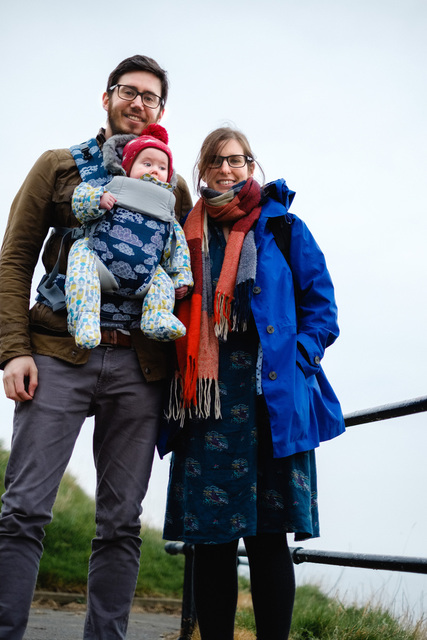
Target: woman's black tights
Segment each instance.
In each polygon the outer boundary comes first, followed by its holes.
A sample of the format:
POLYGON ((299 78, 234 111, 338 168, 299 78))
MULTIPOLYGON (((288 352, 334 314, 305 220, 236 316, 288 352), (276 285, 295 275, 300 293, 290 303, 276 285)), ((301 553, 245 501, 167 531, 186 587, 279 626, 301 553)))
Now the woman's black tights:
POLYGON ((233 640, 234 632, 234 622, 237 603, 238 590, 237 567, 237 552, 238 540, 225 544, 196 544, 194 555, 194 569, 193 580, 195 605, 200 633, 202 640, 233 640))
POLYGON ((244 539, 250 566, 251 590, 258 640, 287 640, 289 635, 295 594, 295 579, 293 562, 289 550, 285 534, 258 534, 257 536, 244 539))
MULTIPOLYGON (((293 564, 289 551, 285 534, 261 534, 244 539, 250 567, 251 589, 257 632, 257 640, 288 640, 295 593, 295 582, 293 564)), ((199 544, 195 545, 194 567, 194 597, 200 632, 202 640, 233 640, 238 591, 237 568, 237 541, 225 544, 211 545, 199 544)))

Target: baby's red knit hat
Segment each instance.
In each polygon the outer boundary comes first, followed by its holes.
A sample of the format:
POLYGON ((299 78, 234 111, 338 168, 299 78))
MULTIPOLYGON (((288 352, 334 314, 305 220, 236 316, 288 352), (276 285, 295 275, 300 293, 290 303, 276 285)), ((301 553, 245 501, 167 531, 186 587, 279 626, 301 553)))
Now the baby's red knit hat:
POLYGON ((151 124, 146 127, 141 135, 127 143, 123 149, 122 166, 129 176, 132 165, 137 155, 145 148, 156 148, 166 153, 169 160, 168 176, 167 180, 170 181, 173 171, 173 167, 172 154, 170 149, 167 145, 168 141, 168 134, 165 128, 158 124, 151 124))

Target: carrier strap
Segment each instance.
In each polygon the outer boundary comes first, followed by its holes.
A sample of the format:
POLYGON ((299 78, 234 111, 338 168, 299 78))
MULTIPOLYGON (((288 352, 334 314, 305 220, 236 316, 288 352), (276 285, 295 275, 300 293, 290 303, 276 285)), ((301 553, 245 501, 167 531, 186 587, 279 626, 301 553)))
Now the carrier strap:
POLYGON ((44 274, 37 288, 37 292, 50 302, 51 305, 54 312, 59 311, 65 308, 65 297, 64 293, 56 283, 56 279, 59 272, 59 264, 64 242, 67 237, 73 240, 83 237, 85 234, 84 229, 77 227, 74 228, 60 227, 53 228, 54 233, 61 236, 61 242, 56 262, 51 272, 44 274))
MULTIPOLYGON (((89 183, 93 186, 102 186, 109 182, 111 177, 104 166, 102 152, 97 142, 95 137, 85 142, 70 147, 70 151, 72 155, 80 174, 81 180, 89 183)), ((86 234, 85 230, 80 228, 54 227, 52 231, 62 237, 60 248, 58 253, 58 257, 54 267, 50 273, 46 273, 42 278, 37 288, 41 302, 46 302, 52 307, 53 311, 60 311, 66 307, 65 298, 65 294, 58 285, 56 281, 59 274, 59 262, 65 239, 68 238, 73 240, 82 237, 86 234)))

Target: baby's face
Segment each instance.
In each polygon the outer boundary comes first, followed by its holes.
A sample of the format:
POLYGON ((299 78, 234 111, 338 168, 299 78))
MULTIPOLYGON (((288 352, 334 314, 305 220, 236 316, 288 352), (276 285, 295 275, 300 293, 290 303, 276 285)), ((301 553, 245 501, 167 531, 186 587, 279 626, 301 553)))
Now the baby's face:
POLYGON ((129 177, 134 178, 139 178, 147 173, 155 177, 162 182, 167 182, 169 166, 169 160, 167 155, 165 152, 155 148, 145 148, 137 156, 131 168, 129 177))

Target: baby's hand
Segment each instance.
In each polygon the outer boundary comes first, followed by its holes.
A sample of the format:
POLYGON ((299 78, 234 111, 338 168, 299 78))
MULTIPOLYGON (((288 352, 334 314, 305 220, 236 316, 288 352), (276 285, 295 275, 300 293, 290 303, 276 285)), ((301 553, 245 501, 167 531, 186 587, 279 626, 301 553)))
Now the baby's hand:
POLYGON ((105 191, 101 197, 100 200, 100 208, 108 210, 111 210, 114 205, 117 201, 115 197, 109 192, 105 191))
POLYGON ((181 299, 187 295, 189 288, 187 285, 185 285, 176 289, 175 290, 175 298, 177 299, 181 299))

